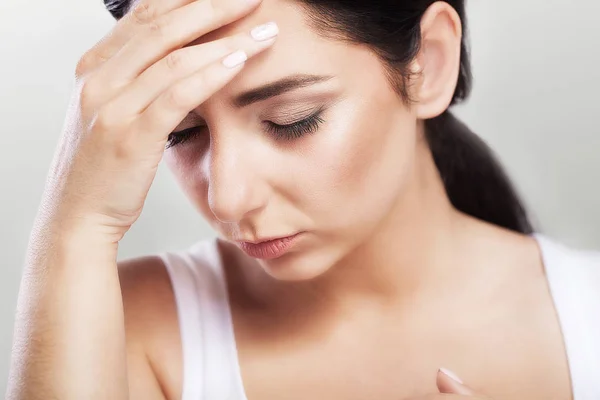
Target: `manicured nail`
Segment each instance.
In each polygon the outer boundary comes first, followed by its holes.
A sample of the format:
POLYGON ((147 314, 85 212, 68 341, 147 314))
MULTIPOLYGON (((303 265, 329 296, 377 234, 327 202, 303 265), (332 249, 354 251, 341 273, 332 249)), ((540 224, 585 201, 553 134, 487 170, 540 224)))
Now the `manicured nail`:
POLYGON ((440 368, 439 370, 444 374, 461 385, 464 384, 463 382, 456 374, 449 370, 444 368, 440 368))
POLYGON ((230 55, 224 58, 222 62, 225 67, 232 68, 237 66, 243 63, 247 60, 247 56, 245 52, 240 50, 230 54, 230 55))
POLYGON ((269 22, 258 26, 252 29, 250 33, 254 40, 259 41, 270 39, 276 36, 279 32, 278 25, 274 22, 269 22))

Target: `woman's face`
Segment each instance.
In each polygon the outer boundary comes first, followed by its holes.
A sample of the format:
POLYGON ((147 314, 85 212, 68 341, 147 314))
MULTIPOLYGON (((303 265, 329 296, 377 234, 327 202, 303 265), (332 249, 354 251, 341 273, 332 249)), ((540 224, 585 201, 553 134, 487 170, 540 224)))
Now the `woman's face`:
POLYGON ((265 0, 256 12, 195 42, 202 43, 243 31, 270 20, 278 22, 280 34, 272 48, 250 60, 236 78, 190 114, 175 130, 199 126, 198 134, 166 150, 165 159, 186 193, 214 228, 228 241, 256 241, 302 233, 287 253, 275 259, 259 260, 262 267, 276 279, 291 280, 309 279, 324 272, 370 238, 398 203, 404 192, 414 161, 417 143, 417 120, 389 85, 381 62, 368 48, 320 38, 307 24, 300 7, 296 3, 279 0, 265 0), (305 85, 239 108, 231 104, 240 94, 277 81, 302 76, 308 81, 305 85), (275 129, 276 125, 299 124, 291 129, 275 129))

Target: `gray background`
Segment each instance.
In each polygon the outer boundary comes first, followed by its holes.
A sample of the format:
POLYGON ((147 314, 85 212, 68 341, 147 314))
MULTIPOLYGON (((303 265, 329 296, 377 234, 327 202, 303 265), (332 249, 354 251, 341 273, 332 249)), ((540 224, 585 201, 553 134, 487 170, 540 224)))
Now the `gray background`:
MULTIPOLYGON (((470 102, 458 110, 458 114, 496 150, 534 214, 543 232, 573 246, 600 249, 600 213, 595 208, 600 202, 600 161, 596 155, 600 145, 596 120, 600 110, 597 99, 600 88, 600 24, 596 23, 600 10, 600 2, 596 0, 470 0, 469 9, 475 79, 475 87, 470 102)), ((79 57, 115 24, 99 0, 49 0, 11 1, 0 1, 0 126, 2 142, 0 146, 0 242, 3 258, 0 271, 0 394, 5 392, 17 291, 28 237, 41 194, 46 173, 62 126, 71 89, 72 73, 79 57)), ((122 243, 121 259, 184 246, 214 234, 187 202, 166 169, 162 168, 150 193, 143 215, 122 243)))

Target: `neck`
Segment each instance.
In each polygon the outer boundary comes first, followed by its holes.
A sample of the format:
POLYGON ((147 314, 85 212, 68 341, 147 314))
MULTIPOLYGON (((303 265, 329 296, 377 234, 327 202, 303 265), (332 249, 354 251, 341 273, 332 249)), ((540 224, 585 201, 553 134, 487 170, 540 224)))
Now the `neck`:
POLYGON ((399 201, 368 241, 363 242, 320 279, 313 282, 319 290, 339 299, 359 296, 368 297, 385 302, 398 302, 405 298, 413 298, 416 292, 434 290, 451 272, 460 225, 464 218, 450 203, 428 148, 416 158, 422 161, 414 169, 408 191, 402 195, 399 201))

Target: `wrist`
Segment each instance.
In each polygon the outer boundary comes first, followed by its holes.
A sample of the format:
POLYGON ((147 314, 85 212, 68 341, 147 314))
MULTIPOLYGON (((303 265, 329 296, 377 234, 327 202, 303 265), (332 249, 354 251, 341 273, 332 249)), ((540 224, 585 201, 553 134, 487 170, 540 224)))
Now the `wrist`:
POLYGON ((115 231, 95 222, 91 219, 85 219, 81 218, 76 221, 64 219, 56 220, 39 219, 33 228, 30 239, 30 250, 35 254, 45 254, 49 256, 79 260, 110 262, 116 262, 118 249, 118 235, 115 231))

